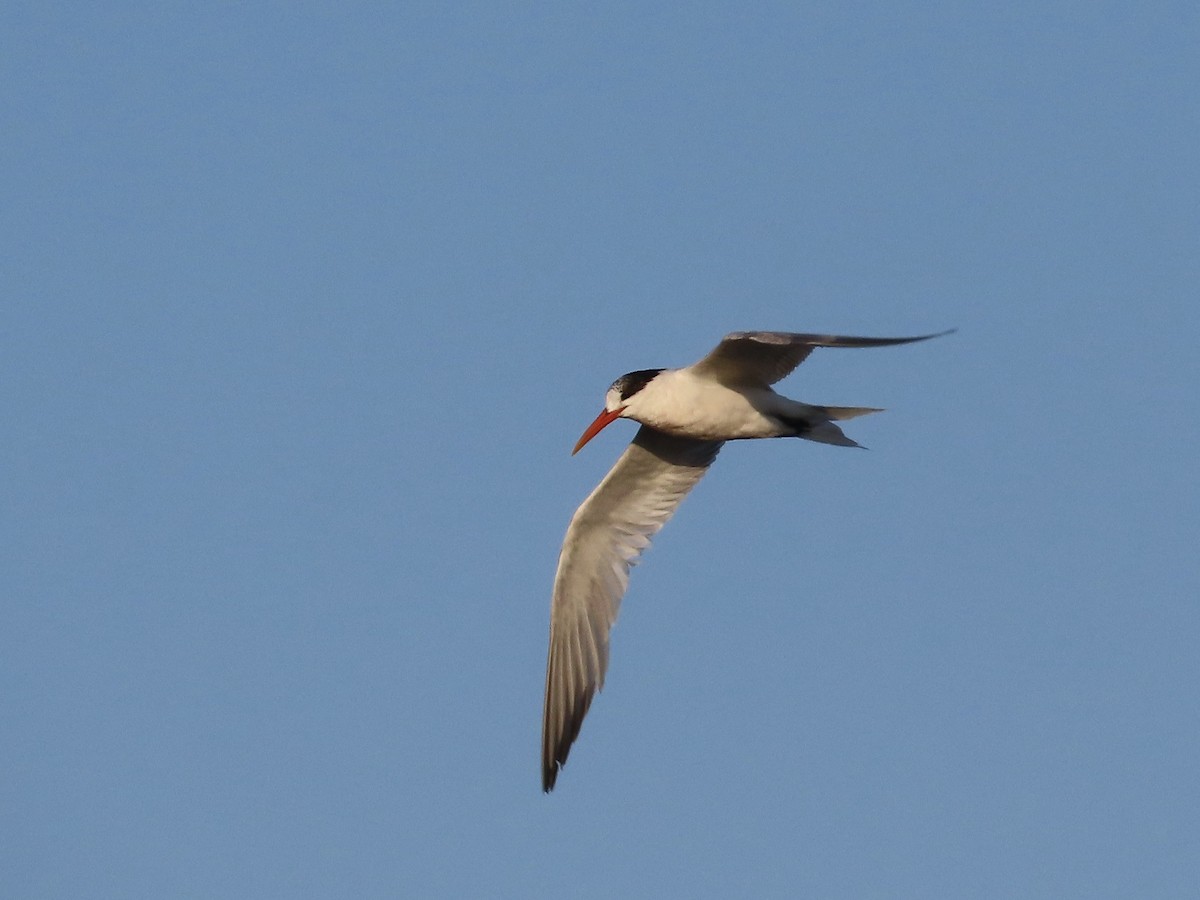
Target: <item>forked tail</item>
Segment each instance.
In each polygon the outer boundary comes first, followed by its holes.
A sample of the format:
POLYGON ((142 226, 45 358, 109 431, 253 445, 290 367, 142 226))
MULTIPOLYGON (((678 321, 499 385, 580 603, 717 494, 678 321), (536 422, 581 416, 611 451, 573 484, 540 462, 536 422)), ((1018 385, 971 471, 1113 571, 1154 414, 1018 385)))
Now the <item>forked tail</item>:
POLYGON ((877 408, 825 406, 814 407, 825 415, 825 419, 812 423, 810 427, 797 436, 810 440, 839 446, 856 447, 862 446, 845 435, 833 421, 850 419, 884 410, 877 408))
POLYGON ((820 410, 831 420, 846 420, 873 413, 884 411, 880 408, 852 407, 820 406, 816 408, 820 410))

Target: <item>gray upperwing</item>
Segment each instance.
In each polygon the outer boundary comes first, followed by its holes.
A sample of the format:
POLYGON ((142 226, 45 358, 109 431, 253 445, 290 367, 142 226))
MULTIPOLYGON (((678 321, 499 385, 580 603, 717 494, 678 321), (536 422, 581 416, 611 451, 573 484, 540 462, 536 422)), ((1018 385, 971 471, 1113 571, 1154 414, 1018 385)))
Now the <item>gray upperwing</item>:
POLYGON ((704 374, 721 383, 734 387, 761 386, 777 383, 802 363, 816 347, 842 347, 859 348, 897 345, 921 341, 946 334, 951 331, 913 337, 881 338, 758 331, 730 333, 716 347, 693 367, 697 373, 704 374))

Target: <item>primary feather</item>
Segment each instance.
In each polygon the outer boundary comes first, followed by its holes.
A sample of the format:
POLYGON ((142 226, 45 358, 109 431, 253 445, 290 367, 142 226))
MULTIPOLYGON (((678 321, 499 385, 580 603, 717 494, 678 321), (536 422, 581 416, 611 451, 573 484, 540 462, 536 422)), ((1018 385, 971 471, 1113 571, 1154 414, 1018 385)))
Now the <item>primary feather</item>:
POLYGON ((554 584, 543 727, 543 788, 549 792, 576 736, 596 691, 602 687, 608 663, 608 637, 627 586, 629 569, 715 459, 722 442, 675 437, 643 426, 617 463, 575 513, 568 528, 554 584))

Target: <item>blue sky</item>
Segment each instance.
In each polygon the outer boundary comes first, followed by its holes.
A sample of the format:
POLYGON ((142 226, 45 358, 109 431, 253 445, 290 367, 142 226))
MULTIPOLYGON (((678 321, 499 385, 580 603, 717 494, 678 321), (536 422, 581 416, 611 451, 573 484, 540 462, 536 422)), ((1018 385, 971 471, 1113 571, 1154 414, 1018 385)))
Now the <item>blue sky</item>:
POLYGON ((1 15, 0 391, 5 411, 0 653, 3 877, 13 897, 1188 897, 1200 879, 1200 585, 1196 402, 1200 267, 1200 15, 1191 3, 835 4, 116 4, 7 4, 1 15), (540 793, 538 752, 550 585, 566 521, 634 432, 614 424, 574 459, 568 451, 621 372, 694 362, 729 330, 768 329, 888 335, 960 330, 916 347, 817 352, 781 389, 809 402, 889 408, 846 428, 870 453, 785 440, 729 446, 636 570, 613 639, 612 670, 553 795, 540 793))

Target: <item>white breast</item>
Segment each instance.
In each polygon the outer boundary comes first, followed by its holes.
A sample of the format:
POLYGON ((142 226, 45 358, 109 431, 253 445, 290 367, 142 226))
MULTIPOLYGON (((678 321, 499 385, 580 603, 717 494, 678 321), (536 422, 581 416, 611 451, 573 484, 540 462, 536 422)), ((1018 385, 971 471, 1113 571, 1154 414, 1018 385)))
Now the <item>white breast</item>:
POLYGON ((708 378, 696 376, 688 368, 663 371, 640 392, 630 398, 625 416, 670 434, 704 440, 724 440, 773 437, 786 433, 772 413, 791 403, 768 388, 731 388, 708 378))

